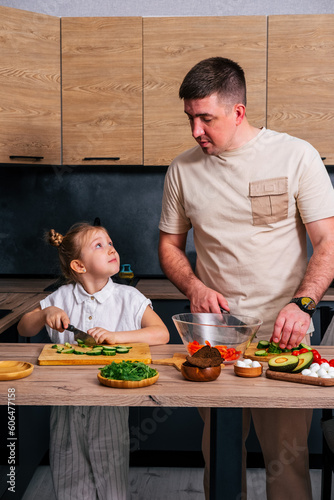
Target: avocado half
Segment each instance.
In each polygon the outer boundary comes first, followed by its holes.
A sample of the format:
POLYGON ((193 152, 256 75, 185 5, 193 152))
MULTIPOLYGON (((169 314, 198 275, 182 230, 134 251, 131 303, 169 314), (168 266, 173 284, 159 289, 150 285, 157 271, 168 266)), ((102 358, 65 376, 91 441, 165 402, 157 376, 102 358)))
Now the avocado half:
POLYGON ((292 370, 292 373, 298 373, 307 368, 312 364, 313 360, 313 353, 310 351, 306 352, 308 353, 303 353, 298 355, 298 357, 299 361, 297 366, 292 370))
POLYGON ((268 361, 268 365, 271 370, 285 372, 290 372, 294 370, 299 364, 299 360, 298 356, 296 356, 289 354, 282 353, 282 354, 276 356, 272 358, 268 361))

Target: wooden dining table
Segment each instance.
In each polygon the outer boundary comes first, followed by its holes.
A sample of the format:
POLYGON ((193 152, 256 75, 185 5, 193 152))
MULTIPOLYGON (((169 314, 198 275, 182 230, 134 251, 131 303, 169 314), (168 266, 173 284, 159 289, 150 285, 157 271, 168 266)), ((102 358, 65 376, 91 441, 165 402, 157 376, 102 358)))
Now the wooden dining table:
MULTIPOLYGON (((159 372, 159 379, 154 385, 133 389, 119 389, 101 385, 97 377, 99 365, 61 366, 39 366, 37 361, 44 344, 20 344, 9 343, 0 345, 0 360, 19 360, 33 364, 33 372, 27 377, 16 380, 0 381, 0 405, 7 405, 9 390, 15 391, 15 405, 43 406, 64 405, 79 406, 83 405, 153 407, 211 407, 211 441, 210 499, 235 498, 240 494, 241 480, 242 435, 242 408, 334 408, 334 387, 323 387, 269 379, 265 374, 267 367, 266 362, 262 376, 255 378, 242 378, 235 375, 233 365, 225 365, 218 379, 207 383, 186 381, 176 367, 152 364, 159 372)), ((151 354, 153 362, 158 359, 170 358, 176 353, 187 353, 182 345, 151 346, 151 354)), ((334 347, 319 347, 319 352, 330 359, 334 358, 334 347)))

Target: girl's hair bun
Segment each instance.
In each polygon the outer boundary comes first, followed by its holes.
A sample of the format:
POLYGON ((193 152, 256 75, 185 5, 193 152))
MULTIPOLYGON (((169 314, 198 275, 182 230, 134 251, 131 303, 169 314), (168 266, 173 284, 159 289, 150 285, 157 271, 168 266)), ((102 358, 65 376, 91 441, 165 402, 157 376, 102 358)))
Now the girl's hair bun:
POLYGON ((53 229, 52 229, 48 232, 47 236, 48 238, 48 242, 52 245, 56 247, 58 247, 62 244, 63 240, 63 235, 57 232, 53 229))

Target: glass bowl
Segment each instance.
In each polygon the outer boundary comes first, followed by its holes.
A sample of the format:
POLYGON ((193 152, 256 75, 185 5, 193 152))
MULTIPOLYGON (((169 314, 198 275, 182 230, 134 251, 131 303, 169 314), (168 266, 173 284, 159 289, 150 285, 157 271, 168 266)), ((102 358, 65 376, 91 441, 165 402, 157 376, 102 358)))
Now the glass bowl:
POLYGON ((202 346, 208 342, 212 347, 219 346, 226 346, 220 350, 223 358, 226 349, 234 349, 239 352, 234 357, 233 352, 226 353, 225 363, 234 363, 237 358, 244 354, 248 343, 256 334, 262 323, 260 319, 248 316, 225 313, 183 313, 172 316, 173 321, 184 345, 189 354, 193 355, 195 346, 194 342, 202 346), (229 357, 234 358, 229 361, 229 357))

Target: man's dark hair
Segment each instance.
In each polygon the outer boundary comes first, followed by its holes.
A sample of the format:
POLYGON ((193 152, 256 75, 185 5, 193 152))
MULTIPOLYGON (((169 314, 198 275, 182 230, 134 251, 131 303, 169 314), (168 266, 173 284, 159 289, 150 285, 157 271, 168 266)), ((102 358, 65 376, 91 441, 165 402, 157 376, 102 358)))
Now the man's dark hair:
POLYGON ((179 89, 179 95, 180 99, 202 99, 216 93, 230 104, 243 103, 246 107, 246 83, 243 69, 236 63, 229 59, 221 57, 213 57, 201 61, 194 66, 186 75, 179 89))

